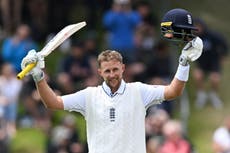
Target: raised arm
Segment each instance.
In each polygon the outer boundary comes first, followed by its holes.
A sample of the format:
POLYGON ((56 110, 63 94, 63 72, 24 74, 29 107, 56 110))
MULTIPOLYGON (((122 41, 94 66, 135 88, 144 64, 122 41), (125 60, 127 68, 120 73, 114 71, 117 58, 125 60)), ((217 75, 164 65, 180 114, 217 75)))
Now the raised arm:
POLYGON ((198 37, 195 38, 187 43, 183 49, 179 59, 179 65, 176 73, 174 78, 168 86, 166 86, 164 94, 164 96, 166 100, 173 99, 181 95, 182 93, 189 76, 189 62, 191 62, 197 60, 201 55, 203 48, 203 44, 202 40, 198 37))
POLYGON ((54 109, 59 109, 63 110, 64 108, 63 102, 60 96, 57 96, 54 91, 50 88, 46 81, 44 77, 44 72, 40 69, 44 68, 44 59, 40 57, 40 56, 35 50, 31 50, 27 55, 22 61, 21 66, 23 70, 26 66, 27 65, 31 63, 36 63, 36 67, 33 68, 30 72, 36 84, 37 89, 40 95, 41 99, 43 103, 47 108, 54 109))
POLYGON ((46 79, 43 79, 37 83, 36 84, 37 89, 40 95, 41 99, 43 103, 47 108, 54 109, 59 109, 63 110, 64 108, 63 102, 60 96, 57 96, 55 93, 49 86, 45 80, 46 79))

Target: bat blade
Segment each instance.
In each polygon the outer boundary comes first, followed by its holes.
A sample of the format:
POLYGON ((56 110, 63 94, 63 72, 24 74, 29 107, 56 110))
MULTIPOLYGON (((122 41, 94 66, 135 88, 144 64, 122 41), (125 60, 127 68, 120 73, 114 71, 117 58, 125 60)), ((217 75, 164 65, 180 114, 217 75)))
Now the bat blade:
POLYGON ((64 28, 52 38, 40 52, 40 54, 44 57, 48 56, 49 54, 61 44, 73 34, 77 31, 79 30, 86 25, 86 22, 80 22, 80 23, 69 25, 64 28))
MULTIPOLYGON (((69 25, 65 27, 52 38, 39 53, 41 54, 41 56, 45 57, 47 56, 62 43, 67 39, 73 34, 77 31, 79 30, 86 25, 86 22, 80 22, 76 24, 69 25)), ((21 72, 17 74, 17 78, 20 79, 24 78, 25 75, 33 69, 36 65, 36 63, 30 63, 32 64, 28 64, 25 69, 21 71, 21 72)))

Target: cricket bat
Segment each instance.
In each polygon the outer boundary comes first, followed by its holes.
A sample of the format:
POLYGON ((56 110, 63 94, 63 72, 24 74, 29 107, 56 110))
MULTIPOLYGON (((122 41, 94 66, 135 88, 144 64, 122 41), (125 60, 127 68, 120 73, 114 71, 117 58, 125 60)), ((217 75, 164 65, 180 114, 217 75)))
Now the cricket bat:
MULTIPOLYGON (((45 57, 47 56, 61 44, 68 38, 73 34, 82 28, 86 25, 86 24, 85 20, 84 22, 81 22, 74 24, 69 25, 65 27, 59 32, 44 46, 40 52, 41 56, 45 57)), ((32 64, 28 64, 25 69, 24 69, 19 73, 17 74, 17 78, 19 79, 23 79, 25 75, 33 69, 36 65, 36 63, 30 63, 32 64)))

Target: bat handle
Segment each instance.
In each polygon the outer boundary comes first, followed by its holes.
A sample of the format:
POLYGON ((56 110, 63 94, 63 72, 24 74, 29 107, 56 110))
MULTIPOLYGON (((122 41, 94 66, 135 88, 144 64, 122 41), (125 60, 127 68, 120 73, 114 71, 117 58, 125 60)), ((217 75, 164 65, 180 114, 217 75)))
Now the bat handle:
POLYGON ((36 63, 31 63, 27 65, 21 72, 17 74, 17 79, 21 80, 22 79, 24 78, 26 74, 32 70, 36 65, 36 63))

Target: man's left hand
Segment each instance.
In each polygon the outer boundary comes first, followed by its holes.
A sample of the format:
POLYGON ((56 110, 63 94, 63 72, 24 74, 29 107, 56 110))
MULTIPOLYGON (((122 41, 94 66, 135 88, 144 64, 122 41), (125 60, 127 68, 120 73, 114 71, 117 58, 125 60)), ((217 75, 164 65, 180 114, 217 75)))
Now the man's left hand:
POLYGON ((201 56, 203 48, 203 41, 198 37, 195 38, 187 43, 183 49, 181 54, 180 56, 179 63, 182 65, 186 65, 190 62, 192 62, 196 60, 201 56))

